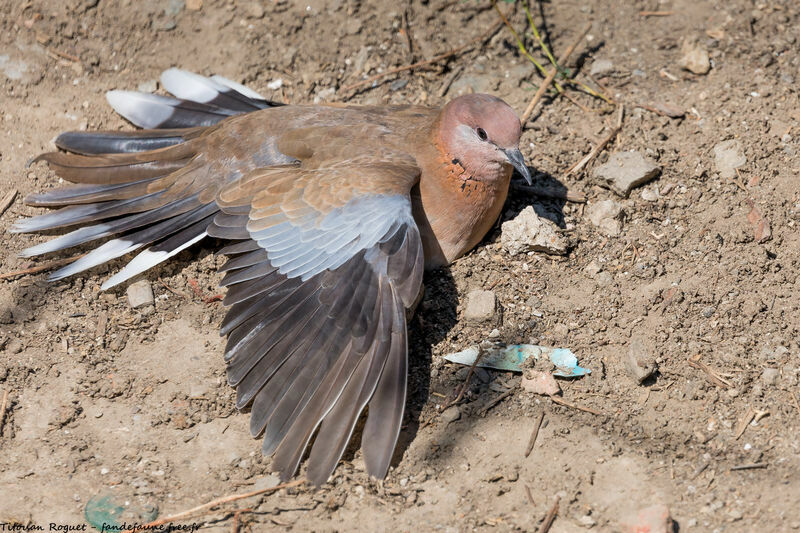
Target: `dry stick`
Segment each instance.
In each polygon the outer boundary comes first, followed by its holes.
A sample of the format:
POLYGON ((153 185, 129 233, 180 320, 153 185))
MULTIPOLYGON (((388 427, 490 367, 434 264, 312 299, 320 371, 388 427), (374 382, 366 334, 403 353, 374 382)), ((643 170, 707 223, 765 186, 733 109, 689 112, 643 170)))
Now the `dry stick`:
POLYGON ((706 364, 699 360, 701 355, 697 353, 697 355, 690 357, 687 361, 690 366, 703 371, 706 375, 708 380, 718 386, 725 388, 733 388, 732 384, 717 373, 706 364))
POLYGON ((757 469, 766 468, 770 463, 754 463, 752 464, 747 464, 735 466, 730 468, 730 471, 737 471, 744 470, 757 469))
POLYGON ((531 505, 535 505, 535 504, 531 489, 529 485, 525 484, 525 489, 528 500, 531 505))
POLYGON ((173 288, 166 283, 160 276, 158 279, 161 284, 170 292, 174 294, 179 297, 184 299, 188 297, 189 296, 185 294, 178 290, 173 288))
POLYGON ((606 138, 605 138, 586 156, 574 165, 567 171, 567 175, 571 175, 580 171, 595 159, 605 147, 609 143, 614 139, 621 129, 624 115, 624 106, 619 104, 619 112, 617 122, 615 126, 606 138))
MULTIPOLYGON (((536 106, 559 72, 558 68, 554 68, 548 75, 542 83, 520 119, 523 126, 524 126, 533 112, 536 106)), ((560 65, 566 62, 591 28, 591 22, 584 29, 566 51, 559 59, 558 64, 560 65)))
POLYGON ((565 200, 570 202, 579 203, 586 203, 587 199, 584 194, 572 191, 568 189, 562 189, 554 187, 544 186, 534 186, 512 183, 512 188, 516 190, 538 196, 543 197, 565 200))
POLYGON ((0 274, 0 280, 25 275, 34 274, 71 263, 86 255, 86 253, 64 259, 57 260, 30 268, 0 274))
POLYGON ((305 478, 281 484, 275 486, 246 493, 222 497, 180 513, 150 522, 139 527, 133 531, 151 529, 168 523, 183 519, 192 514, 226 503, 262 494, 274 492, 283 489, 298 486, 306 482, 305 478))
POLYGON ((486 32, 477 38, 460 47, 454 48, 447 52, 438 55, 431 59, 418 62, 400 67, 393 68, 356 83, 343 87, 341 91, 345 92, 373 82, 384 77, 397 73, 422 67, 459 54, 465 51, 475 45, 491 37, 503 25, 502 21, 494 25, 486 32))
POLYGON ((544 411, 542 411, 535 425, 527 446, 524 456, 526 459, 532 451, 536 441, 538 434, 540 428, 542 424, 544 416, 544 411))
POLYGON ((252 512, 253 508, 247 508, 241 509, 235 511, 233 515, 232 533, 238 533, 239 529, 239 516, 243 513, 248 512, 252 512))
POLYGON ((550 529, 557 515, 559 507, 560 496, 556 495, 554 499, 554 503, 548 512, 543 522, 538 531, 538 533, 547 533, 550 529))
POLYGON ((515 388, 512 388, 497 397, 493 400, 480 411, 481 416, 485 415, 488 411, 503 400, 509 396, 514 392, 515 392, 515 388))
POLYGON ((641 11, 640 10, 639 15, 644 17, 655 16, 669 16, 674 14, 674 11, 641 11))
POLYGON ((456 397, 453 401, 447 403, 442 409, 443 411, 451 406, 456 404, 460 401, 468 386, 475 369, 478 363, 484 355, 485 351, 484 349, 479 347, 479 351, 478 355, 475 360, 472 364, 469 370, 465 380, 460 389, 456 397))
POLYGON ((750 423, 755 417, 756 413, 752 407, 748 407, 748 410, 740 421, 737 427, 736 433, 735 440, 738 440, 745 432, 747 427, 750 423))
POLYGON ((601 90, 597 92, 601 92, 611 103, 615 101, 608 96, 610 91, 606 88, 604 84, 601 83, 594 77, 588 72, 587 77, 601 90))
POLYGON ((0 215, 1 217, 10 206, 11 206, 15 199, 18 191, 15 188, 6 194, 0 201, 0 215))
POLYGON ((550 399, 555 403, 563 406, 572 408, 593 414, 600 416, 605 416, 605 413, 586 407, 570 403, 560 398, 554 396, 550 396, 550 399))
POLYGON ((80 58, 74 55, 55 49, 45 47, 45 50, 59 57, 76 63, 80 62, 80 58))
POLYGON ((0 435, 2 435, 2 429, 4 421, 8 397, 9 395, 8 390, 4 390, 2 401, 0 405, 0 435))
POLYGON ((444 97, 447 92, 452 84, 461 73, 463 70, 463 68, 459 66, 454 68, 450 75, 446 79, 442 85, 438 93, 438 97, 444 97))
POLYGON ((565 92, 561 94, 570 102, 577 107, 581 109, 584 113, 589 114, 593 113, 594 111, 585 106, 579 102, 571 96, 565 92))

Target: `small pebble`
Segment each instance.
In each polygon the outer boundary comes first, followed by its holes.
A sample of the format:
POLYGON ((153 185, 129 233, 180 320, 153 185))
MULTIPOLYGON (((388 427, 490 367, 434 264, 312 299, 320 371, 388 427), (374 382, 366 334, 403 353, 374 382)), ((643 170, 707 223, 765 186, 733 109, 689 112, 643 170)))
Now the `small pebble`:
POLYGON ((441 420, 448 424, 457 420, 461 418, 461 412, 459 407, 454 405, 444 410, 441 415, 441 420))
POLYGON ((632 189, 656 178, 661 172, 661 168, 652 161, 637 151, 617 152, 610 156, 608 162, 596 168, 593 172, 593 177, 600 185, 609 188, 619 196, 627 197, 632 189))
POLYGON ((151 285, 148 280, 141 280, 130 285, 126 290, 129 306, 135 309, 154 304, 154 297, 151 285))
POLYGON ((661 504, 657 504, 640 510, 623 518, 621 522, 622 531, 626 533, 640 533, 644 532, 653 533, 673 533, 673 521, 671 517, 669 508, 665 505, 661 504))
POLYGON ((657 370, 657 366, 654 356, 645 344, 643 340, 639 338, 633 338, 630 343, 625 361, 629 373, 634 380, 640 384, 653 374, 657 370))
POLYGON ((707 74, 712 69, 708 52, 697 44, 688 41, 684 43, 682 51, 683 55, 679 61, 679 66, 684 69, 696 74, 701 75, 707 74))
POLYGON ((482 290, 473 290, 467 294, 464 317, 466 321, 476 323, 495 322, 497 318, 497 299, 494 291, 482 290))
POLYGON ((590 221, 604 233, 610 236, 618 236, 622 231, 622 219, 624 214, 622 205, 615 201, 608 199, 590 204, 587 210, 587 215, 590 221))
POLYGON ((567 242, 562 235, 558 232, 555 224, 548 220, 538 216, 532 206, 528 206, 514 218, 503 223, 501 227, 501 246, 512 256, 522 253, 534 251, 555 255, 564 255, 568 249, 567 242))
POLYGON ((778 369, 772 368, 765 368, 762 373, 761 378, 762 381, 765 385, 772 386, 775 384, 779 376, 780 372, 778 369))

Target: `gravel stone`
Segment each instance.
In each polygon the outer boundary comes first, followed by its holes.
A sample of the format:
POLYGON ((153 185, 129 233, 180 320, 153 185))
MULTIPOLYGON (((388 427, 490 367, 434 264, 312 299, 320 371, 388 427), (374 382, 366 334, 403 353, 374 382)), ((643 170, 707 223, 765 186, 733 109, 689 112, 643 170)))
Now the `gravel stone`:
POLYGON ((618 236, 622 231, 622 220, 624 213, 622 205, 615 201, 608 199, 588 205, 587 213, 588 217, 593 224, 598 227, 601 231, 610 236, 618 236))
POLYGON ((154 304, 154 297, 151 285, 147 280, 141 280, 130 285, 126 290, 129 306, 135 309, 154 304))
POLYGON ((567 242, 557 231, 557 226, 550 221, 537 216, 532 206, 528 206, 514 218, 502 224, 501 245, 511 256, 530 251, 542 252, 555 255, 564 255, 568 250, 567 242))
POLYGON ((627 197, 632 189, 656 178, 661 172, 661 168, 652 161, 636 151, 614 153, 606 163, 596 168, 593 173, 595 180, 601 185, 609 188, 620 196, 627 197))
POLYGON ((474 290, 467 294, 464 317, 468 322, 479 323, 495 322, 498 318, 497 299, 494 291, 482 290, 474 290))

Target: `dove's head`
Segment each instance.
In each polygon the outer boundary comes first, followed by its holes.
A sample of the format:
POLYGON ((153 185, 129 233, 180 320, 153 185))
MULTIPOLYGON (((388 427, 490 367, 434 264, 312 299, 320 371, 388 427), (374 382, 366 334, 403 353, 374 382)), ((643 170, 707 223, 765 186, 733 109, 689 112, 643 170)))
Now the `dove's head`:
POLYGON ((496 179, 508 176, 511 167, 517 170, 530 185, 532 179, 519 148, 521 125, 519 119, 513 109, 501 99, 485 94, 470 94, 453 99, 443 108, 439 122, 440 138, 447 156, 451 158, 454 164, 459 164, 474 178, 479 180, 496 179))

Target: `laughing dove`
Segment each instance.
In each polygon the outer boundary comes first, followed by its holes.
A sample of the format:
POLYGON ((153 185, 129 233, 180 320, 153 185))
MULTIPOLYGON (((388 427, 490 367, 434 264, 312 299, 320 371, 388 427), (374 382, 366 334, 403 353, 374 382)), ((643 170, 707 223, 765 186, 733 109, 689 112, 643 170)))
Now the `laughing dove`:
POLYGON ((54 141, 64 152, 44 153, 34 161, 47 161, 57 175, 75 184, 26 197, 27 204, 60 209, 15 223, 14 232, 38 232, 73 226, 77 229, 23 251, 28 258, 116 235, 50 277, 58 280, 140 249, 140 253, 101 286, 105 289, 123 282, 209 236, 232 241, 218 251, 230 257, 222 269, 228 310, 220 331, 228 337, 225 353, 228 381, 237 391, 237 408, 251 407, 251 435, 263 435, 263 449, 284 481, 294 475, 314 433, 306 477, 316 485, 326 482, 342 455, 363 409, 369 407, 361 441, 367 473, 380 479, 386 475, 401 426, 406 395, 407 347, 405 312, 420 292, 423 269, 445 266, 479 243, 497 218, 505 201, 513 168, 531 180, 519 149, 520 123, 514 111, 499 98, 478 94, 458 97, 441 108, 411 106, 279 105, 230 80, 171 69, 162 74, 162 86, 175 97, 111 90, 106 97, 115 110, 142 130, 125 132, 69 132, 54 141))

